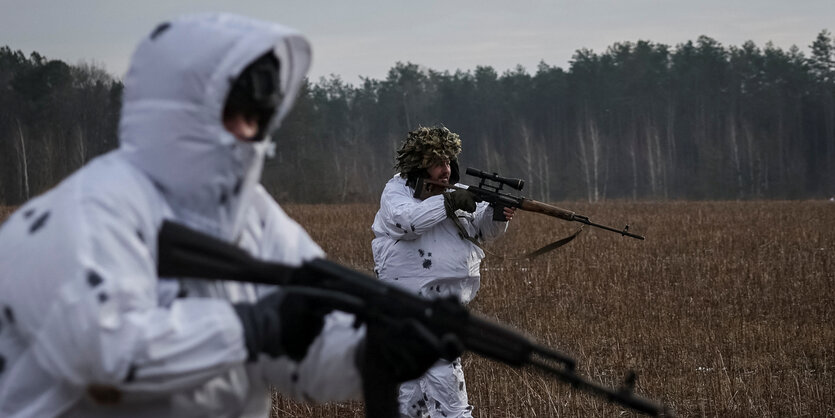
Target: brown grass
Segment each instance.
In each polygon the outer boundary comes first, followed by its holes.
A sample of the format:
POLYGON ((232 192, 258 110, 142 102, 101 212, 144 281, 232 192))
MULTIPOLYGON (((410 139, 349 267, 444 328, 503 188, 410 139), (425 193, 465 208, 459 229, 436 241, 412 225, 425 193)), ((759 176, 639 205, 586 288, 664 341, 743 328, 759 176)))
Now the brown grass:
MULTIPOLYGON (((634 232, 646 235, 646 242, 588 228, 572 243, 531 262, 486 258, 482 266, 482 289, 470 309, 525 331, 543 344, 570 353, 578 360, 580 372, 615 387, 629 369, 638 372, 638 393, 668 403, 680 416, 735 417, 835 417, 835 302, 835 203, 809 202, 782 202, 562 203, 558 205, 587 215, 594 221, 619 227, 628 222, 634 232)), ((470 400, 478 417, 610 417, 635 415, 539 375, 513 369, 467 354, 464 358, 470 400)), ((287 211, 310 232, 332 259, 368 273, 373 269, 370 227, 377 205, 286 205, 287 211)), ((508 234, 490 247, 496 253, 519 254, 571 233, 579 226, 537 214, 520 213, 511 224, 508 234)), ((273 405, 276 417, 362 417, 362 402, 304 405, 276 396, 273 405)), ((0 206, 0 220, 9 212, 0 206)))
POLYGON ((17 208, 10 206, 6 206, 0 205, 0 223, 1 223, 17 208))
MULTIPOLYGON (((618 227, 629 222, 633 231, 647 236, 644 242, 587 227, 573 243, 533 261, 502 260, 488 256, 482 266, 482 289, 470 309, 526 332, 545 345, 570 353, 578 360, 580 372, 615 387, 629 369, 638 372, 638 393, 669 404, 681 416, 738 417, 835 416, 835 310, 832 293, 835 282, 835 203, 809 202, 784 202, 560 203, 596 221, 618 227)), ((599 417, 635 415, 539 375, 513 369, 469 354, 464 357, 469 396, 478 417, 599 417)), ((335 260, 370 273, 373 268, 370 227, 377 205, 305 205, 285 207, 290 215, 299 221, 335 260)), ((494 252, 513 255, 530 250, 573 232, 580 224, 568 223, 538 214, 520 213, 511 224, 508 234, 490 247, 494 252)), ((358 402, 308 407, 277 397, 274 407, 280 417, 362 417, 362 405, 358 402)))

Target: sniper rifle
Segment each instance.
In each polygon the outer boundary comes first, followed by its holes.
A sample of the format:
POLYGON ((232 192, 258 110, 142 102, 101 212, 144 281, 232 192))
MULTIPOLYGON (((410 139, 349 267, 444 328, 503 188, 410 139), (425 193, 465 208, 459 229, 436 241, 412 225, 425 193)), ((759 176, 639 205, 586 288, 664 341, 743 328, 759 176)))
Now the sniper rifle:
POLYGON ((519 196, 515 196, 501 192, 503 184, 520 191, 524 185, 523 179, 501 177, 495 173, 489 173, 473 168, 467 168, 466 174, 480 178, 479 186, 471 186, 461 187, 442 182, 424 178, 418 179, 415 190, 420 190, 424 187, 437 186, 452 189, 468 190, 475 195, 477 199, 490 203, 493 207, 493 219, 497 221, 506 221, 503 212, 503 207, 511 207, 547 215, 568 221, 577 222, 594 227, 618 233, 624 236, 641 240, 645 240, 643 236, 628 232, 629 226, 627 225, 621 230, 612 227, 591 222, 588 217, 574 212, 541 202, 519 196))

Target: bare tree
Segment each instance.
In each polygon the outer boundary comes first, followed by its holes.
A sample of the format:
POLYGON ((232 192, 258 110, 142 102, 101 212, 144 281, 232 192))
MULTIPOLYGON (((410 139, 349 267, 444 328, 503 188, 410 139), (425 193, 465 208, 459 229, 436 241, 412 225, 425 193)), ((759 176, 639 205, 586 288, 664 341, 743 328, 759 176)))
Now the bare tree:
POLYGON ((19 137, 19 148, 18 150, 19 164, 22 182, 24 199, 27 200, 30 198, 29 175, 27 157, 23 132, 19 118, 15 118, 17 125, 19 137))
POLYGON ((734 116, 730 116, 727 123, 728 129, 729 144, 731 153, 731 158, 735 175, 737 187, 737 199, 741 199, 743 196, 744 185, 743 184, 742 171, 737 134, 736 123, 734 116))
POLYGON ((587 198, 589 202, 597 202, 600 198, 599 185, 600 187, 600 180, 601 142, 598 127, 589 114, 585 112, 584 124, 579 126, 577 135, 580 155, 580 161, 583 168, 587 194, 587 198))

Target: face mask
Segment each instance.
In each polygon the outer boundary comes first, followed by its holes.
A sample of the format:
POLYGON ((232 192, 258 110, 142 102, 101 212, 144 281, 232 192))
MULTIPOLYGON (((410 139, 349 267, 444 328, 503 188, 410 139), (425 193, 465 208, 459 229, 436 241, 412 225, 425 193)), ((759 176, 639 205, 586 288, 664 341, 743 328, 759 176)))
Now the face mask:
POLYGON ((230 228, 227 232, 233 235, 240 234, 246 219, 246 210, 245 205, 249 202, 257 184, 259 183, 263 167, 265 157, 272 144, 272 141, 250 142, 236 141, 232 150, 235 162, 239 166, 243 176, 235 186, 234 195, 233 199, 230 203, 229 212, 230 228))

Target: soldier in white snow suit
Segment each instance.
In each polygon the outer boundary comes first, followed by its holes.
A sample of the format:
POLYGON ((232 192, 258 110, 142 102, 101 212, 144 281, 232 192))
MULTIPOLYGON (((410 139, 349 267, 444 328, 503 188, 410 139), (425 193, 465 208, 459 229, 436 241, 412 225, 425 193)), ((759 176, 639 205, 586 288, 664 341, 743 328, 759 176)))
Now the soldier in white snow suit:
POLYGON ((291 108, 310 64, 310 48, 305 38, 290 28, 230 15, 190 15, 159 25, 137 48, 127 73, 119 129, 120 148, 92 161, 49 192, 27 202, 0 227, 0 417, 268 417, 271 385, 290 396, 310 401, 357 399, 361 396, 364 365, 385 350, 416 357, 414 379, 439 357, 421 350, 422 345, 374 340, 365 343, 366 327, 353 327, 353 316, 336 311, 324 317, 304 295, 271 287, 233 282, 163 279, 156 276, 158 228, 166 218, 240 246, 259 258, 294 265, 324 254, 303 229, 286 215, 259 183, 264 156, 271 144, 266 138, 291 108))
MULTIPOLYGON (((463 237, 463 233, 481 242, 498 237, 505 232, 508 223, 492 221, 493 208, 484 202, 476 202, 472 193, 464 190, 447 191, 444 187, 433 186, 423 189, 416 196, 415 189, 421 177, 453 184, 459 180, 457 157, 461 150, 460 136, 443 127, 422 127, 409 133, 397 155, 395 169, 399 171, 385 186, 372 228, 375 235, 372 245, 376 273, 380 279, 404 287, 428 298, 456 296, 465 304, 473 299, 480 285, 479 267, 484 254, 481 248, 463 237)), ((472 408, 468 401, 460 359, 451 362, 440 360, 419 379, 401 384, 399 399, 401 415, 411 417, 470 417, 472 408)), ((503 211, 508 221, 516 213, 511 207, 503 211)))

